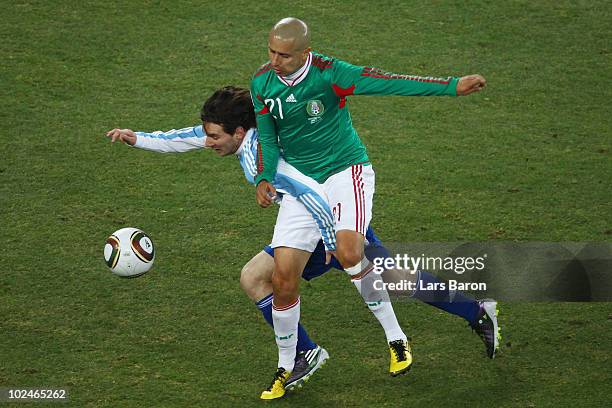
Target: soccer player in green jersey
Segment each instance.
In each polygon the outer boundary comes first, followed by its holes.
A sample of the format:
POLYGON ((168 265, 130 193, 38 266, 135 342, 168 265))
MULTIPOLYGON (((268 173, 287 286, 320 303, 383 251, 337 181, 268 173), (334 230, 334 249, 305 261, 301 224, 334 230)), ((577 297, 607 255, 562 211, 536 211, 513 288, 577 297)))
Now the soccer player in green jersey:
MULTIPOLYGON (((321 184, 336 217, 337 257, 368 305, 380 303, 381 299, 372 297, 366 281, 374 266, 364 257, 364 235, 371 219, 375 177, 364 146, 352 125, 347 97, 353 95, 456 96, 480 91, 487 83, 481 75, 441 78, 396 74, 369 67, 360 67, 311 51, 309 30, 305 23, 295 18, 287 18, 278 22, 270 32, 268 42, 269 62, 258 69, 252 80, 251 89, 260 137, 256 198, 261 207, 269 207, 276 192, 272 184, 281 150, 286 161, 321 184)), ((273 316, 276 340, 279 350, 278 370, 270 387, 262 393, 261 399, 274 399, 284 396, 284 384, 293 369, 297 326, 300 314, 299 277, 316 244, 305 239, 316 224, 307 220, 307 212, 301 203, 282 201, 271 246, 275 248, 275 270, 273 276, 273 316)), ((390 344, 392 374, 402 373, 411 367, 412 359, 407 338, 397 323, 390 302, 384 302, 379 315, 392 316, 387 323, 381 321, 390 344)))

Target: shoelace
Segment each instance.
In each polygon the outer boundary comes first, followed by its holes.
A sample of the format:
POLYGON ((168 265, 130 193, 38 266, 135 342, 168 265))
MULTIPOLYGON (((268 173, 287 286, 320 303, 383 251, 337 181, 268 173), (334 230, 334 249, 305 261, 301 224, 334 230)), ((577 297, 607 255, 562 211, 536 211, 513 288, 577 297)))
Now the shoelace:
POLYGON ((401 340, 397 340, 390 343, 389 343, 391 348, 395 354, 398 361, 405 361, 406 359, 406 353, 407 351, 405 343, 401 340))
POLYGON ((267 390, 267 391, 271 391, 275 384, 277 380, 279 380, 283 378, 283 374, 286 372, 284 368, 280 367, 281 368, 278 368, 273 380, 270 386, 267 390))

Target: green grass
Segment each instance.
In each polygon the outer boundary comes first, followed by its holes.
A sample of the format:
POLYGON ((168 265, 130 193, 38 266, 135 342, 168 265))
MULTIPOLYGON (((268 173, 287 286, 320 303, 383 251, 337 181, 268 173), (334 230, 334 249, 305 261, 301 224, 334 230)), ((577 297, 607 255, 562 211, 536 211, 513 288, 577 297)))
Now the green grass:
MULTIPOLYGON (((277 358, 272 333, 237 284, 241 267, 271 239, 276 210, 260 210, 234 159, 219 159, 207 151, 176 155, 160 155, 109 144, 103 133, 116 125, 145 131, 195 125, 202 102, 214 89, 229 84, 248 86, 251 73, 266 59, 265 38, 272 23, 290 14, 305 19, 312 27, 314 48, 358 64, 370 64, 400 72, 443 75, 482 73, 490 84, 484 93, 468 98, 352 98, 351 112, 378 174, 374 224, 380 236, 388 242, 482 240, 539 241, 609 241, 612 233, 611 88, 611 5, 603 1, 414 2, 272 2, 255 4, 244 1, 124 2, 20 1, 3 3, 0 84, 0 219, 2 227, 0 274, 0 387, 68 387, 74 407, 259 406, 258 394, 270 379, 277 358), (114 278, 102 263, 103 241, 113 230, 136 225, 151 234, 157 246, 156 266, 147 276, 133 281, 114 278)), ((337 272, 302 286, 303 323, 333 357, 306 389, 279 402, 278 406, 460 406, 481 407, 609 406, 611 319, 610 303, 518 303, 501 305, 505 340, 498 360, 487 361, 480 341, 460 320, 414 302, 394 305, 400 322, 414 339, 416 363, 409 376, 392 380, 385 372, 388 360, 383 334, 342 273, 337 272)))

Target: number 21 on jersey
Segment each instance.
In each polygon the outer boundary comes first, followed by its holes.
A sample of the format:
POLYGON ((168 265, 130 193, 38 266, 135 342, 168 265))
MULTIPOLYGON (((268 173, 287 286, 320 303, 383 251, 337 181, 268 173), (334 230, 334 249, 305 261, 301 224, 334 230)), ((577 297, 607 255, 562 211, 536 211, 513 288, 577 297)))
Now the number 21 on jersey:
POLYGON ((278 111, 280 118, 280 119, 284 119, 282 105, 280 97, 275 99, 265 99, 264 102, 268 107, 270 111, 275 119, 279 119, 278 118, 273 112, 275 105, 278 105, 278 111))

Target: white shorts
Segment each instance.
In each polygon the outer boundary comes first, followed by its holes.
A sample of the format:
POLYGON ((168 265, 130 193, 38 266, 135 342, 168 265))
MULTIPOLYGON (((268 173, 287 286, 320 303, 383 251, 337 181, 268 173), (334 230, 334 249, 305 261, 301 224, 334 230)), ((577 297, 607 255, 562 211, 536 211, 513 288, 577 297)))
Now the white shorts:
MULTIPOLYGON (((330 177, 321 185, 334 215, 335 231, 346 230, 356 231, 365 236, 368 227, 372 217, 372 204, 375 187, 375 175, 371 165, 354 165, 330 177)), ((282 200, 277 218, 271 247, 290 247, 313 252, 321 238, 321 232, 312 216, 304 206, 304 205, 291 195, 285 194, 282 200)))
POLYGON ((293 196, 288 194, 284 194, 280 206, 274 230, 273 238, 270 245, 272 248, 283 247, 288 247, 313 252, 321 238, 321 232, 316 222, 306 207, 293 196))
POLYGON ((368 227, 372 217, 373 197, 375 190, 375 174, 371 165, 354 165, 330 177, 324 182, 323 187, 326 194, 335 217, 335 231, 348 230, 356 231, 365 236, 368 227))

